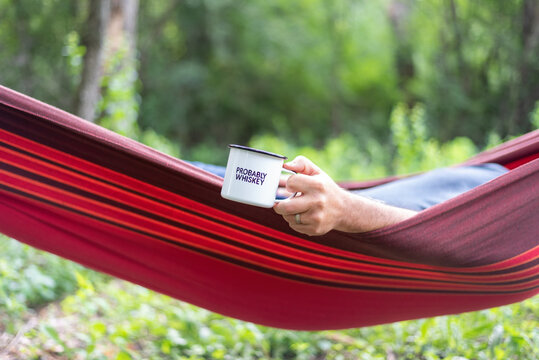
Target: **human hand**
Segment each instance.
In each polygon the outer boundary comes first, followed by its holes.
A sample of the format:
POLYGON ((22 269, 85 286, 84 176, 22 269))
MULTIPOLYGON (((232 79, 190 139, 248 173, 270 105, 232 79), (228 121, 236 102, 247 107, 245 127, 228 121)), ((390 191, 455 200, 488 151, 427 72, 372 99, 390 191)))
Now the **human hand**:
POLYGON ((293 193, 297 191, 300 195, 275 204, 273 209, 284 218, 295 231, 309 235, 322 235, 332 230, 336 230, 354 233, 358 233, 375 230, 401 222, 415 215, 415 211, 390 206, 377 201, 354 194, 339 187, 330 177, 307 158, 300 156, 283 166, 298 173, 291 176, 286 183, 286 190, 293 193), (296 215, 299 215, 299 224, 296 220, 296 215))
POLYGON ((350 195, 345 190, 341 188, 324 172, 307 158, 300 156, 292 161, 284 165, 285 168, 296 172, 298 174, 290 176, 286 184, 286 190, 293 193, 295 192, 300 193, 300 195, 278 203, 274 204, 274 210, 284 218, 295 231, 309 235, 322 235, 333 229, 338 229, 341 221, 346 210, 346 198, 350 195), (299 214, 300 224, 296 220, 296 214, 299 214))

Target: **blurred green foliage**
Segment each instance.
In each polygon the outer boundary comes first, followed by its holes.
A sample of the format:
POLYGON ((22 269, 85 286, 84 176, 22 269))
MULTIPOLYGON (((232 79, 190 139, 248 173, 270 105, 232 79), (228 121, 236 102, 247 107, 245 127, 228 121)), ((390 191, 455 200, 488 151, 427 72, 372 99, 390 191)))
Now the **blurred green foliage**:
POLYGON ((74 98, 79 80, 70 70, 75 53, 81 54, 85 49, 73 49, 72 45, 74 40, 78 35, 87 16, 87 8, 77 1, 62 2, 58 1, 34 1, 24 0, 18 1, 0 0, 0 66, 3 70, 0 76, 0 83, 29 95, 67 110, 72 109, 74 98))
POLYGON ((123 48, 118 51, 105 62, 104 76, 102 82, 102 96, 98 108, 99 118, 100 125, 122 135, 141 142, 153 148, 161 151, 175 157, 180 157, 179 146, 172 141, 156 132, 151 128, 141 129, 137 120, 138 119, 140 98, 139 92, 140 84, 137 69, 137 61, 127 56, 127 49, 123 48))
MULTIPOLYGON (((136 61, 104 79, 99 122, 122 133, 140 126, 132 136, 140 140, 148 129, 148 140, 163 136, 172 143, 167 149, 188 159, 225 164, 227 143, 247 143, 254 137, 272 135, 299 148, 310 146, 318 149, 346 133, 360 145, 374 140, 386 147, 391 143, 390 116, 397 103, 413 108, 419 103, 426 117, 425 134, 441 144, 458 137, 467 136, 479 147, 486 146, 491 133, 497 133, 501 138, 526 132, 532 128, 529 118, 539 94, 539 46, 533 31, 539 21, 531 9, 535 2, 528 0, 478 2, 466 0, 291 1, 188 0, 140 1, 136 61)), ((73 109, 84 48, 77 43, 88 16, 88 0, 72 1, 0 0, 0 67, 11 70, 0 72, 0 83, 68 110, 73 109)), ((390 156, 383 163, 390 169, 398 167, 390 156)), ((106 67, 113 68, 116 60, 108 58, 106 67)))
MULTIPOLYGON (((365 143, 361 143, 349 134, 343 134, 329 140, 320 150, 310 146, 298 147, 277 136, 268 134, 254 137, 250 142, 251 147, 267 149, 293 157, 303 155, 309 158, 328 173, 334 180, 361 180, 377 178, 393 174, 404 174, 425 171, 438 167, 454 165, 467 159, 479 151, 468 137, 459 137, 447 142, 443 143, 427 135, 426 129, 427 125, 426 113, 423 105, 419 104, 410 109, 403 103, 399 103, 393 110, 390 117, 390 143, 384 146, 372 139, 368 139, 365 143)), ((494 135, 489 138, 488 146, 493 146, 502 141, 494 135)))
POLYGON ((525 52, 521 29, 525 1, 495 1, 478 3, 471 1, 363 1, 340 0, 329 2, 324 1, 276 2, 199 1, 183 2, 177 6, 149 4, 143 5, 142 12, 150 15, 141 19, 141 29, 152 28, 153 32, 140 34, 140 50, 152 49, 141 56, 141 76, 143 85, 140 123, 153 126, 153 119, 160 118, 157 130, 177 139, 188 150, 185 154, 201 154, 200 147, 212 148, 213 157, 197 159, 212 162, 227 142, 247 142, 253 135, 270 134, 294 145, 319 147, 342 133, 350 134, 359 144, 374 139, 383 144, 389 143, 388 120, 394 104, 400 101, 410 105, 420 102, 429 119, 425 131, 443 142, 465 135, 483 147, 488 140, 484 136, 493 130, 503 136, 525 132, 531 127, 526 117, 537 98, 539 58, 525 52), (527 110, 518 110, 525 98, 527 110), (522 78, 523 67, 530 71, 522 78), (167 96, 160 93, 162 88, 167 88, 167 96), (165 115, 162 109, 174 109, 165 115), (161 41, 154 41, 157 32, 161 41), (455 5, 455 17, 450 16, 455 5))
POLYGON ((533 112, 531 113, 530 118, 531 122, 535 129, 539 129, 539 102, 538 100, 535 104, 535 108, 533 112))
POLYGON ((72 262, 30 247, 9 239, 0 234, 0 330, 6 330, 13 333, 21 325, 20 321, 24 314, 32 308, 36 308, 48 302, 56 300, 65 294, 74 292, 77 288, 75 272, 80 272, 92 279, 104 278, 104 276, 89 270, 72 262))

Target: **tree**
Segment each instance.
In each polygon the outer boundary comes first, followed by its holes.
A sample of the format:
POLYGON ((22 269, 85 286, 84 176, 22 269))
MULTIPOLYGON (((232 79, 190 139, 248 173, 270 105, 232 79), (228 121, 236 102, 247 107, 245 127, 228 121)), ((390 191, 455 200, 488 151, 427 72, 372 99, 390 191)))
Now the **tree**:
POLYGON ((81 80, 77 93, 75 111, 77 115, 85 119, 94 122, 96 113, 96 106, 99 99, 103 65, 105 40, 110 17, 110 9, 111 5, 110 0, 97 0, 88 2, 90 9, 84 36, 82 38, 82 44, 86 47, 86 51, 83 62, 84 62, 81 80))

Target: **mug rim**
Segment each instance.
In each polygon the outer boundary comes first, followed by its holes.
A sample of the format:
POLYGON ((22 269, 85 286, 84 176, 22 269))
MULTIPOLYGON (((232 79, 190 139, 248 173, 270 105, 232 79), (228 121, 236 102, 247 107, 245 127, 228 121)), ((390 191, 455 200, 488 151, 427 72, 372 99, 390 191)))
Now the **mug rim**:
POLYGON ((236 148, 240 149, 254 152, 263 154, 282 159, 287 159, 287 157, 282 155, 263 150, 253 148, 246 146, 234 144, 229 144, 228 147, 231 148, 236 148))

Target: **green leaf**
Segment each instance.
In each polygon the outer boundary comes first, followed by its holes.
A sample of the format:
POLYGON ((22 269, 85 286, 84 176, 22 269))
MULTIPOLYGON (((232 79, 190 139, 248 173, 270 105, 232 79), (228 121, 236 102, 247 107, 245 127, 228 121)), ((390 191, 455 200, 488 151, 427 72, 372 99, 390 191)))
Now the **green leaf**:
POLYGON ((131 360, 132 358, 126 351, 122 351, 116 356, 115 360, 131 360))
POLYGON ((101 337, 106 334, 107 331, 107 327, 104 323, 100 322, 96 322, 91 325, 90 329, 93 335, 97 338, 101 337))

